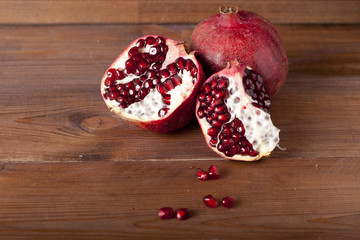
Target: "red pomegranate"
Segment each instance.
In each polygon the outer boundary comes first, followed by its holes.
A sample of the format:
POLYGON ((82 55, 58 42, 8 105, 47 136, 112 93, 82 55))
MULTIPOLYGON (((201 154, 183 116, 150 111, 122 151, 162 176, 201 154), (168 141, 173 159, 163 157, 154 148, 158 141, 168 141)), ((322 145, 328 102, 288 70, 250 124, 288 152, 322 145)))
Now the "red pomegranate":
POLYGON ((265 89, 262 76, 250 68, 239 64, 238 60, 234 60, 228 64, 226 68, 207 79, 200 90, 197 100, 196 109, 196 116, 200 125, 207 144, 213 151, 226 158, 234 160, 252 161, 257 160, 264 156, 268 156, 274 148, 278 145, 279 139, 279 129, 274 126, 270 118, 269 109, 271 105, 271 101, 265 89))
POLYGON ((172 131, 187 125, 193 119, 197 92, 205 79, 203 71, 193 52, 189 54, 185 51, 183 42, 176 41, 159 36, 149 35, 137 39, 130 44, 117 58, 106 71, 101 81, 101 93, 104 100, 109 109, 127 122, 148 130, 160 133, 172 131))
POLYGON ((266 89, 271 98, 277 93, 284 82, 288 71, 288 61, 286 53, 279 35, 277 31, 270 21, 255 13, 246 11, 237 11, 237 8, 229 7, 221 7, 220 13, 209 18, 198 24, 193 31, 191 38, 190 45, 191 49, 199 52, 199 59, 207 76, 219 71, 225 67, 228 62, 237 59, 240 63, 251 67, 255 71, 263 76, 266 89))

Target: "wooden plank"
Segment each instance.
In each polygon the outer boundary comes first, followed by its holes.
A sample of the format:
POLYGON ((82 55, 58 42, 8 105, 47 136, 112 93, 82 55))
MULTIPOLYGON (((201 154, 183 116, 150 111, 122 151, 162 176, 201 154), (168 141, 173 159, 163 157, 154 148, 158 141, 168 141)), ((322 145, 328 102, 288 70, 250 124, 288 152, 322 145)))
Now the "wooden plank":
POLYGON ((5 239, 175 239, 239 239, 239 236, 246 239, 357 239, 360 233, 360 193, 359 180, 360 163, 358 158, 319 158, 315 160, 292 159, 275 159, 252 163, 228 161, 168 161, 164 162, 142 161, 133 162, 87 161, 79 163, 28 163, 18 164, 14 163, 0 164, 0 238, 5 239), (157 210, 165 205, 175 208, 186 207, 192 211, 192 217, 182 222, 175 219, 164 221, 157 218, 157 210), (222 208, 208 209, 202 204, 202 197, 210 193, 219 200, 225 196, 231 195, 236 201, 235 207, 231 209, 222 208), (218 164, 222 172, 221 179, 205 182, 195 179, 194 167, 206 168, 211 164, 218 164))
MULTIPOLYGON (((180 39, 188 40, 191 33, 191 26, 182 25, 110 26, 4 26, 0 26, 0 74, 1 78, 0 101, 0 157, 3 161, 18 162, 105 160, 125 161, 130 160, 142 160, 195 159, 202 160, 221 159, 206 146, 198 124, 195 120, 183 130, 164 135, 147 132, 129 125, 118 119, 108 111, 100 96, 99 85, 102 74, 124 47, 140 34, 160 34, 180 39)), ((278 27, 291 61, 290 72, 283 88, 273 101, 272 112, 273 123, 281 129, 281 146, 287 148, 287 151, 274 150, 272 157, 277 158, 286 158, 291 157, 309 159, 320 157, 354 157, 360 155, 359 114, 360 105, 359 85, 360 41, 359 26, 295 26, 291 25, 278 27)))
MULTIPOLYGON (((44 0, 0 0, 0 24, 51 24, 108 23, 132 23, 136 24, 141 23, 190 23, 195 24, 217 13, 221 3, 214 0, 180 0, 139 0, 135 1, 123 0, 93 0, 89 1, 69 0, 56 1, 44 0)), ((256 12, 264 16, 276 24, 285 23, 352 23, 360 23, 360 2, 357 0, 308 0, 304 1, 300 0, 293 1, 281 0, 274 0, 270 1, 262 0, 254 1, 228 1, 225 3, 236 6, 242 9, 256 12)))

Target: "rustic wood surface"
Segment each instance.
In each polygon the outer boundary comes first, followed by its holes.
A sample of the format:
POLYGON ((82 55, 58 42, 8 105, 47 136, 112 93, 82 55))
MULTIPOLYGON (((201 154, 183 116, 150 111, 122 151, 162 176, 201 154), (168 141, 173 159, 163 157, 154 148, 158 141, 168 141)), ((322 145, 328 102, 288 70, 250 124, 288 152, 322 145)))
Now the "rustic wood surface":
MULTIPOLYGON (((300 11, 290 15, 291 9, 301 1, 291 1, 288 12, 283 13, 285 1, 264 1, 244 2, 244 6, 255 9, 262 2, 274 2, 278 4, 267 10, 264 6, 258 9, 276 22, 289 57, 290 69, 286 82, 278 95, 273 99, 272 120, 280 129, 281 145, 286 151, 276 149, 270 157, 254 163, 237 162, 224 160, 207 148, 196 120, 182 130, 163 135, 147 132, 124 123, 108 111, 100 95, 99 86, 102 74, 116 57, 133 39, 146 34, 157 34, 188 41, 195 22, 210 15, 218 2, 212 1, 190 1, 203 6, 198 18, 189 13, 185 20, 158 17, 162 13, 142 7, 158 1, 121 1, 135 8, 134 16, 138 24, 108 24, 113 23, 130 23, 126 16, 118 16, 112 11, 107 19, 104 9, 100 8, 99 18, 87 19, 103 1, 88 1, 84 13, 70 19, 66 13, 61 17, 53 12, 57 10, 65 12, 73 4, 76 11, 81 8, 80 1, 0 1, 0 91, 0 239, 255 239, 360 239, 360 26, 358 1, 332 1, 326 8, 338 13, 331 21, 329 16, 316 16, 300 11), (187 207, 192 210, 192 218, 182 222, 176 220, 162 221, 157 218, 157 209, 164 206, 187 207), (212 194, 218 199, 228 195, 233 196, 236 201, 234 209, 207 209, 200 199, 207 194, 212 194), (194 167, 206 168, 212 164, 220 165, 222 177, 215 181, 201 182, 194 178, 194 167), (38 10, 24 11, 35 3, 38 10), (140 12, 147 10, 145 17, 140 17, 140 12), (14 11, 18 11, 18 17, 13 16, 14 11)), ((163 1, 170 11, 184 11, 174 7, 175 1, 163 1)), ((325 1, 310 1, 315 3, 313 11, 329 3, 325 1)), ((114 8, 123 11, 119 5, 114 8)))

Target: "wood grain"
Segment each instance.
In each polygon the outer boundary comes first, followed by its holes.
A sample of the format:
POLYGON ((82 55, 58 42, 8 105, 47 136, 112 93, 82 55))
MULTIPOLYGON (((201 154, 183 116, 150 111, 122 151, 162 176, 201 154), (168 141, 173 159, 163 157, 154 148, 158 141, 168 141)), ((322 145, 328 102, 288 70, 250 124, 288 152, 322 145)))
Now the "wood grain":
POLYGON ((284 239, 356 239, 360 233, 360 195, 359 180, 360 162, 355 158, 279 159, 275 158, 255 163, 242 163, 227 161, 174 161, 160 162, 137 161, 132 163, 122 162, 96 161, 76 163, 45 163, 41 164, 21 163, 0 164, 0 195, 0 237, 7 239, 46 239, 239 239, 284 239), (164 206, 170 206, 174 208, 187 207, 192 210, 192 217, 183 222, 177 220, 161 221, 157 216, 157 209, 164 206), (210 164, 218 164, 223 172, 219 180, 208 182, 202 182, 194 178, 194 167, 206 167, 210 164), (200 199, 209 192, 219 199, 230 194, 237 202, 233 209, 222 208, 207 209, 200 199))
POLYGON ((84 24, 104 23, 108 24, 121 23, 141 24, 156 23, 179 23, 194 24, 199 22, 206 18, 218 13, 219 7, 223 4, 237 6, 241 9, 256 12, 264 16, 275 23, 353 23, 360 23, 360 2, 357 0, 330 0, 326 1, 322 0, 295 0, 291 1, 283 0, 274 0, 268 1, 264 0, 246 1, 227 1, 223 3, 213 0, 131 0, 90 0, 86 1, 72 0, 50 1, 52 0, 0 0, 0 24, 84 24))

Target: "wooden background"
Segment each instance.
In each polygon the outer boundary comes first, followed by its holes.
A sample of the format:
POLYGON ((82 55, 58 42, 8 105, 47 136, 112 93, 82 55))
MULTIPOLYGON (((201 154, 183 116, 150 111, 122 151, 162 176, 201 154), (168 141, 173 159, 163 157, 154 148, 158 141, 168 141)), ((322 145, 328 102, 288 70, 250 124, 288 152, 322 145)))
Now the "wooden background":
POLYGON ((116 57, 133 39, 146 34, 159 34, 175 39, 189 41, 193 27, 202 20, 218 12, 219 1, 199 1, 143 0, 131 1, 91 0, 87 1, 73 0, 0 0, 0 239, 296 239, 360 239, 360 0, 270 1, 223 1, 241 9, 254 11, 270 19, 278 29, 289 57, 290 69, 286 82, 278 95, 273 99, 272 120, 281 130, 281 145, 286 151, 275 150, 271 156, 254 163, 237 162, 224 160, 207 148, 196 120, 180 131, 162 135, 151 133, 125 124, 108 111, 100 95, 99 88, 101 76, 116 57), (157 209, 164 206, 191 208, 193 217, 183 222, 176 220, 162 221, 157 218, 157 209), (205 194, 212 194, 218 199, 228 195, 233 196, 237 203, 233 209, 207 209, 200 200, 205 194), (200 182, 194 178, 194 167, 206 168, 212 164, 220 165, 222 177, 216 181, 200 182))

